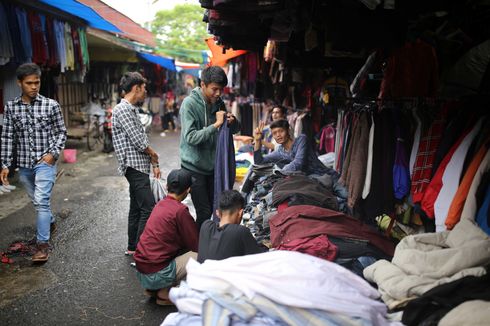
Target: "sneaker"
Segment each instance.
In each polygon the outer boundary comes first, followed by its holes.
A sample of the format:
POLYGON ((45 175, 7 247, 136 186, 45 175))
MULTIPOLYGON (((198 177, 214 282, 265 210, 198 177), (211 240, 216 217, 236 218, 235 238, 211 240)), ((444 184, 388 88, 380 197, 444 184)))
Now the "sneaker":
POLYGON ((36 253, 32 256, 32 261, 35 262, 45 262, 48 260, 49 254, 49 244, 47 243, 38 243, 37 245, 37 249, 36 253))

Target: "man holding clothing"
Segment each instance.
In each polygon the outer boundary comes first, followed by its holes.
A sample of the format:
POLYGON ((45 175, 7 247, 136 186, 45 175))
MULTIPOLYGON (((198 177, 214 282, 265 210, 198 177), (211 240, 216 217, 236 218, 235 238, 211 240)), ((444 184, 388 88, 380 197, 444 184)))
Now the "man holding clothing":
POLYGON ((184 99, 180 110, 182 127, 180 145, 180 154, 182 167, 191 172, 193 180, 191 191, 192 200, 196 210, 198 228, 200 229, 202 223, 211 217, 214 197, 214 170, 218 130, 223 123, 227 122, 233 133, 239 132, 239 122, 231 113, 227 113, 224 103, 221 98, 223 89, 227 84, 227 76, 221 67, 211 66, 202 71, 200 87, 194 88, 189 96, 184 99))

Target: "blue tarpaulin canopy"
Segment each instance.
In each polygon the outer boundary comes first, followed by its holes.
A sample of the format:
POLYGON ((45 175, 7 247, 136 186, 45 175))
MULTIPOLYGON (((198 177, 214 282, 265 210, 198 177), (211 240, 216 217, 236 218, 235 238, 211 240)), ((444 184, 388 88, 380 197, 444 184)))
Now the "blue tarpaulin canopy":
POLYGON ((87 22, 88 26, 102 30, 117 33, 122 33, 122 31, 99 15, 91 8, 74 0, 39 0, 41 2, 77 17, 81 18, 87 22))
POLYGON ((152 63, 157 64, 169 70, 173 71, 177 71, 175 64, 175 60, 170 58, 166 58, 161 56, 141 52, 137 55, 141 58, 152 63))

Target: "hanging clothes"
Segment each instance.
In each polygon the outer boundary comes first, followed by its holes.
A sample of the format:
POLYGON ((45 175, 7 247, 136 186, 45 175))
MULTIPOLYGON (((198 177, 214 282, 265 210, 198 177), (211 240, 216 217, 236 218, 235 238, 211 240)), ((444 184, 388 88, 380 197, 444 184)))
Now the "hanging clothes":
POLYGON ((216 147, 216 151, 214 181, 214 196, 213 215, 216 221, 218 219, 216 215, 216 210, 218 206, 219 197, 222 191, 232 189, 235 181, 236 173, 235 152, 232 134, 226 121, 220 128, 216 147))
POLYGON ((319 145, 319 150, 320 154, 328 153, 336 151, 335 150, 335 145, 336 133, 335 129, 332 124, 329 124, 323 128, 321 133, 319 145))
POLYGON ((469 191, 478 169, 488 151, 490 143, 487 143, 482 146, 473 159, 465 174, 461 183, 459 186, 457 191, 453 198, 449 209, 447 215, 445 222, 447 229, 450 230, 459 222, 464 205, 469 191))
POLYGON ((17 17, 20 34, 21 43, 24 50, 26 62, 32 62, 33 51, 32 46, 31 34, 28 23, 26 11, 20 8, 16 7, 15 10, 17 17))
POLYGON ((407 154, 407 150, 405 146, 405 141, 406 137, 403 130, 398 112, 394 111, 395 119, 395 154, 393 170, 393 183, 394 195, 396 199, 401 200, 409 193, 410 189, 410 177, 409 164, 407 154))
POLYGON ((417 113, 417 108, 415 107, 413 108, 412 109, 412 115, 416 123, 416 128, 413 141, 409 164, 410 174, 411 178, 413 176, 414 168, 419 147, 420 143, 422 127, 422 123, 417 113))
POLYGON ((411 191, 413 203, 419 203, 422 201, 425 192, 431 180, 432 174, 432 168, 436 152, 442 137, 446 122, 447 111, 444 107, 437 115, 427 130, 422 133, 413 171, 411 186, 411 191))
POLYGON ((473 220, 478 210, 477 196, 476 196, 478 188, 483 180, 483 178, 488 171, 490 171, 490 149, 486 154, 479 167, 474 177, 467 195, 461 215, 461 219, 469 219, 473 220))
POLYGON ((67 23, 65 23, 64 26, 65 52, 66 50, 66 69, 69 70, 75 70, 75 57, 74 46, 71 31, 71 26, 67 23))
POLYGON ((480 131, 484 119, 480 119, 458 148, 452 157, 445 170, 442 179, 442 186, 434 203, 434 214, 436 221, 436 231, 440 231, 445 229, 444 225, 451 202, 458 188, 466 157, 471 145, 480 131))
POLYGON ((371 122, 371 126, 369 131, 368 154, 366 168, 366 176, 364 181, 364 185, 362 193, 362 199, 366 199, 370 192, 371 186, 372 173, 373 155, 374 137, 375 125, 373 115, 371 112, 370 116, 371 122))
POLYGON ((483 231, 490 235, 490 183, 487 187, 486 194, 484 198, 484 200, 476 216, 476 222, 480 227, 483 231))
POLYGON ((31 11, 27 14, 31 36, 32 48, 32 61, 38 65, 42 65, 47 62, 48 56, 47 50, 48 50, 47 42, 43 30, 40 15, 31 11))
POLYGON ((10 31, 8 24, 7 13, 2 3, 0 3, 0 45, 1 43, 0 52, 0 65, 4 65, 8 63, 14 55, 14 51, 10 31))
POLYGON ((60 64, 60 71, 64 73, 67 68, 67 57, 66 52, 67 54, 65 43, 65 30, 64 23, 60 21, 55 19, 54 21, 53 19, 53 29, 56 42, 56 51, 57 55, 56 59, 60 64))

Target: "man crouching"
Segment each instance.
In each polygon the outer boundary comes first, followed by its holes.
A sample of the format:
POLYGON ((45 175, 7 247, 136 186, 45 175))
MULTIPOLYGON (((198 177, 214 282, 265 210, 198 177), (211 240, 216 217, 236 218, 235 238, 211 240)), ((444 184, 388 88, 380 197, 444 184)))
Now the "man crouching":
POLYGON ((160 305, 167 305, 172 304, 168 298, 169 288, 179 283, 186 275, 185 266, 190 258, 197 259, 198 239, 197 226, 189 212, 188 207, 181 203, 188 195, 192 182, 191 174, 187 171, 182 169, 180 170, 172 170, 167 177, 167 184, 168 196, 156 204, 148 220, 137 246, 134 256, 137 272, 137 277, 147 294, 156 296, 156 303, 160 305))

